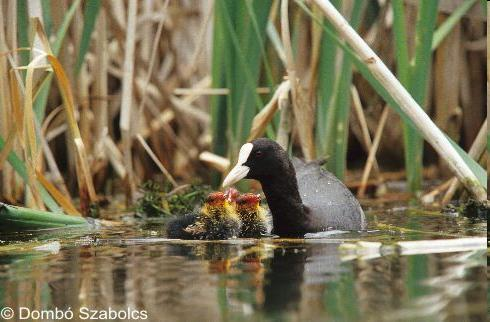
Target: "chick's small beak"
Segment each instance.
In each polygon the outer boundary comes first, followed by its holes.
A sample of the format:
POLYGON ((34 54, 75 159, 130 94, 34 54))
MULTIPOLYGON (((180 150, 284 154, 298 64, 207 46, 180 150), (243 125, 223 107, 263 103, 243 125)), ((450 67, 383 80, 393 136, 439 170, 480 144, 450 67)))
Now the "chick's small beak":
POLYGON ((249 167, 239 164, 237 164, 228 174, 225 178, 222 185, 225 188, 237 182, 246 177, 250 169, 249 167))

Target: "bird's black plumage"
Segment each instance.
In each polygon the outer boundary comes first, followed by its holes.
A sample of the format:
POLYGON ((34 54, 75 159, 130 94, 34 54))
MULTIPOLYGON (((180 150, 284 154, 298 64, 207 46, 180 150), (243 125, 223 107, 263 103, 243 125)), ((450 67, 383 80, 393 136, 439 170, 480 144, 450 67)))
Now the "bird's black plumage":
POLYGON ((194 224, 198 217, 198 213, 190 213, 182 216, 178 216, 170 219, 166 225, 166 234, 168 238, 183 239, 196 239, 193 235, 185 230, 188 226, 194 224))
POLYGON ((280 145, 269 139, 261 138, 250 142, 253 146, 246 160, 241 166, 250 168, 245 178, 258 180, 261 184, 273 217, 273 233, 283 236, 301 236, 306 233, 324 231, 330 229, 355 230, 365 230, 365 217, 358 201, 341 181, 332 174, 321 168, 318 163, 305 163, 297 160, 293 163, 280 145))

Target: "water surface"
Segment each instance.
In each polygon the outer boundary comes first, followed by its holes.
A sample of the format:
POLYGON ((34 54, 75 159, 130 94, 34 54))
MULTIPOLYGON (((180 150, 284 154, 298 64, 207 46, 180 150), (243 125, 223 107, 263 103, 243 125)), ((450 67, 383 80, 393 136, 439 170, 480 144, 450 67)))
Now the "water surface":
MULTIPOLYGON (((255 239, 214 242, 192 241, 188 242, 170 241, 163 238, 161 225, 133 225, 94 232, 66 231, 47 231, 25 234, 2 234, 0 250, 0 308, 6 306, 13 308, 15 313, 22 307, 37 310, 71 309, 75 314, 72 321, 82 320, 77 314, 81 308, 96 310, 146 310, 149 321, 485 321, 487 314, 487 281, 486 250, 477 250, 405 256, 396 252, 384 255, 375 253, 365 257, 346 254, 338 245, 359 240, 382 242, 385 246, 401 240, 422 240, 455 238, 459 236, 486 236, 486 224, 471 222, 465 219, 400 210, 381 212, 370 215, 371 228, 377 228, 380 222, 384 230, 361 234, 344 234, 324 239, 299 239, 293 240, 255 239), (400 230, 389 225, 405 228, 400 230)), ((11 321, 20 321, 17 315, 11 321)))

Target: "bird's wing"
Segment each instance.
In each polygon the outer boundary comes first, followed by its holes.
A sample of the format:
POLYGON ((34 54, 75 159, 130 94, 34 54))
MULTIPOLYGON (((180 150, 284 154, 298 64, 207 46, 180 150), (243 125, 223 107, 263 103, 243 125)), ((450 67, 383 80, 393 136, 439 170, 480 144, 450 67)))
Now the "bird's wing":
POLYGON ((311 215, 310 217, 314 222, 313 224, 320 225, 326 228, 332 227, 338 229, 355 230, 364 229, 365 221, 363 212, 358 201, 341 181, 331 173, 321 168, 316 163, 308 163, 296 169, 299 191, 304 205, 308 208, 311 215))

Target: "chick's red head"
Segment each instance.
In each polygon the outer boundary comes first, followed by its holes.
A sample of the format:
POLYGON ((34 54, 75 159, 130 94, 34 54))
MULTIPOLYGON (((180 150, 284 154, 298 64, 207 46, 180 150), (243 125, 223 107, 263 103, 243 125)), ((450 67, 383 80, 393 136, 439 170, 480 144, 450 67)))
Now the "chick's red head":
POLYGON ((261 199, 260 194, 246 193, 237 198, 236 202, 239 209, 254 209, 258 207, 260 203, 261 199))
POLYGON ((220 207, 224 205, 227 198, 227 196, 222 192, 211 192, 206 198, 205 203, 210 206, 213 207, 220 207))

